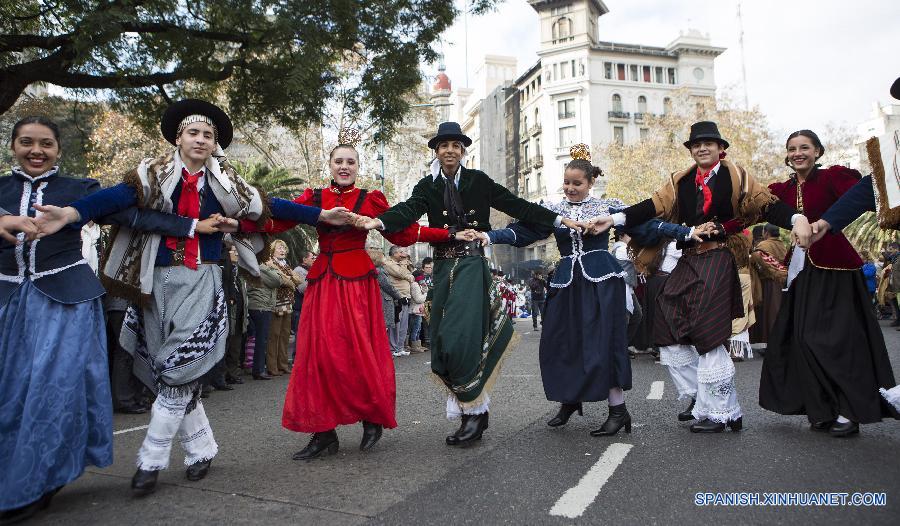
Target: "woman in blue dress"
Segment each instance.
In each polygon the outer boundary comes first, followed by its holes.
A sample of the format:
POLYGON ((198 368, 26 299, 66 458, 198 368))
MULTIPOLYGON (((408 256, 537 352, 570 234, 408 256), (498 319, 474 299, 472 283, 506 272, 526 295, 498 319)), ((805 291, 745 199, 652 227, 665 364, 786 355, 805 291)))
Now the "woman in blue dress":
MULTIPOLYGON (((112 464, 112 410, 108 374, 106 333, 101 299, 104 289, 82 255, 81 228, 67 228, 39 239, 20 226, 15 242, 0 238, 0 467, 0 520, 4 523, 26 519, 48 505, 53 495, 63 486, 78 478, 87 465, 106 466, 112 464)), ((36 215, 34 205, 64 205, 101 189, 97 180, 61 176, 56 164, 60 153, 58 126, 43 117, 26 117, 13 126, 11 148, 17 165, 10 175, 0 177, 0 215, 17 217, 19 225, 31 222, 36 215)), ((183 237, 215 229, 215 220, 206 223, 157 212, 133 208, 102 218, 97 222, 122 224, 132 228, 183 237)))

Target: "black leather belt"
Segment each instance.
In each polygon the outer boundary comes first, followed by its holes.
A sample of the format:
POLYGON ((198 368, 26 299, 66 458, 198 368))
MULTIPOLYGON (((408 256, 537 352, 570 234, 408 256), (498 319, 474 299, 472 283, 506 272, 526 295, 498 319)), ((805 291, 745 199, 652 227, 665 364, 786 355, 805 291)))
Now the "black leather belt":
POLYGON ((453 259, 467 257, 484 257, 484 250, 478 241, 471 241, 469 242, 461 241, 459 242, 437 244, 433 245, 434 249, 433 255, 434 259, 453 259))

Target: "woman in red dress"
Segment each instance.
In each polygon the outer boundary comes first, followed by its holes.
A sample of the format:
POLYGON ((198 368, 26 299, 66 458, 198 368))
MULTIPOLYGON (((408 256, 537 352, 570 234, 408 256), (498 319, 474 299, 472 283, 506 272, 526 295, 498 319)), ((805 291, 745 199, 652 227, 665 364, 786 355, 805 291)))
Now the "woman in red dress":
MULTIPOLYGON (((393 363, 386 331, 376 270, 365 250, 367 231, 346 226, 330 228, 320 225, 317 229, 320 253, 307 276, 308 283, 296 339, 297 351, 283 412, 283 427, 297 432, 314 433, 308 445, 293 456, 293 460, 305 460, 336 453, 339 446, 335 426, 363 422, 363 435, 360 450, 368 450, 380 439, 383 427, 395 428, 395 380, 393 363)), ((293 201, 298 204, 319 206, 324 209, 344 207, 361 216, 375 217, 390 208, 385 197, 380 191, 360 189, 355 186, 359 164, 358 153, 352 145, 342 144, 331 151, 329 163, 333 183, 328 188, 307 190, 293 201)), ((448 230, 423 227, 415 223, 403 231, 384 235, 393 244, 406 246, 419 242, 439 242, 466 238, 469 232, 452 234, 448 230)), ((275 220, 266 225, 265 231, 272 233, 284 231, 296 225, 291 221, 275 220)), ((254 229, 253 222, 244 222, 241 227, 254 229)))

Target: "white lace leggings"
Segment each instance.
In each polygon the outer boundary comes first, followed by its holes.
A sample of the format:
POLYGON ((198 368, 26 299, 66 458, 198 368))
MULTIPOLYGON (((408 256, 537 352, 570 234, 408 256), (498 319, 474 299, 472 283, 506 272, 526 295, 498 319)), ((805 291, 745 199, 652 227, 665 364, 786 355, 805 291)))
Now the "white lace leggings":
POLYGON ((167 396, 161 393, 157 397, 151 409, 151 420, 144 440, 138 453, 137 466, 141 470, 154 471, 167 469, 173 441, 177 436, 185 453, 184 465, 190 465, 200 461, 213 459, 217 453, 217 445, 200 399, 195 393, 182 396, 167 396))
POLYGON ((668 366, 670 374, 679 394, 679 399, 691 397, 697 399, 693 411, 693 416, 698 419, 708 418, 713 421, 722 423, 739 418, 742 414, 737 398, 734 379, 735 367, 725 347, 721 345, 714 350, 699 357, 693 346, 682 345, 660 347, 660 363, 668 366))

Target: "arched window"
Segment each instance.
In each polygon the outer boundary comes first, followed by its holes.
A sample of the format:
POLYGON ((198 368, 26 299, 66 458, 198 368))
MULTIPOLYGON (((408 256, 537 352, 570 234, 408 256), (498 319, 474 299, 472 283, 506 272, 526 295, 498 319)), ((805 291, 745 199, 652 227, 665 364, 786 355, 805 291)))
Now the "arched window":
POLYGON ((663 100, 663 113, 665 114, 669 114, 672 110, 672 102, 670 98, 666 97, 663 100))
POLYGON ((552 25, 552 37, 554 42, 566 39, 571 36, 572 30, 572 23, 570 19, 566 17, 561 17, 552 25))
POLYGON ((623 112, 622 101, 622 97, 618 94, 612 94, 612 111, 617 112, 623 112))
POLYGON ((646 113, 647 111, 647 100, 645 96, 639 96, 637 100, 638 112, 641 113, 646 113))

